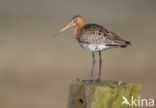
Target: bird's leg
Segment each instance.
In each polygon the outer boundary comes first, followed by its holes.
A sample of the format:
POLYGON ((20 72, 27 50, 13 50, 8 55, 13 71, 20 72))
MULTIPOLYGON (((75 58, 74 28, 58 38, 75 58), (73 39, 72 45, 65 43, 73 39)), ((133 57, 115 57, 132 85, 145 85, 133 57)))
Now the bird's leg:
POLYGON ((98 79, 96 80, 100 81, 101 79, 101 70, 102 60, 101 51, 99 51, 99 70, 98 79))
POLYGON ((92 52, 92 66, 91 73, 90 80, 82 80, 87 83, 92 82, 93 82, 93 77, 95 64, 96 61, 94 52, 92 52))
POLYGON ((96 61, 94 52, 92 52, 92 66, 91 73, 90 80, 93 81, 93 77, 95 64, 96 61))

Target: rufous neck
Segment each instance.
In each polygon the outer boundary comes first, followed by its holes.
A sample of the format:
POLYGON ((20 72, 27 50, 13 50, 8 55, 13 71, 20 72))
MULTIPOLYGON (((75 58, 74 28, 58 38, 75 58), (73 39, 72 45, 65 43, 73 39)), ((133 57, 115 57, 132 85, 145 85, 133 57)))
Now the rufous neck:
POLYGON ((83 20, 81 21, 79 22, 81 23, 77 23, 76 26, 77 28, 81 28, 85 25, 85 21, 83 20))
POLYGON ((85 25, 85 21, 81 21, 81 23, 77 23, 75 27, 75 35, 78 35, 80 31, 81 28, 85 25))

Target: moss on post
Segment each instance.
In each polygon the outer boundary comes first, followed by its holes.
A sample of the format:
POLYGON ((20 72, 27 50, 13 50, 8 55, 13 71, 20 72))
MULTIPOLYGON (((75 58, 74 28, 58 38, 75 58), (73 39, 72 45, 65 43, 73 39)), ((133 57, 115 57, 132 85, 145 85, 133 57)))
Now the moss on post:
POLYGON ((78 82, 71 84, 70 87, 68 102, 68 104, 67 108, 135 108, 138 106, 132 106, 125 104, 121 105, 123 101, 123 95, 130 103, 131 101, 131 96, 133 96, 133 98, 137 99, 140 94, 141 90, 141 86, 132 84, 133 83, 122 83, 120 86, 118 81, 102 81, 98 83, 97 82, 87 83, 86 83, 82 81, 78 81, 78 82))

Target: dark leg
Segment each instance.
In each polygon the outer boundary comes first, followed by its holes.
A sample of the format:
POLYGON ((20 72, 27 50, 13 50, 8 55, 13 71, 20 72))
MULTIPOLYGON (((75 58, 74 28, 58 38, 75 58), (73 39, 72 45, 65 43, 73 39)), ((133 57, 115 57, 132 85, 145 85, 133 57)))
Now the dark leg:
POLYGON ((96 60, 95 59, 95 55, 93 51, 92 54, 92 64, 91 75, 90 80, 93 81, 93 77, 95 64, 96 60))
POLYGON ((102 60, 101 51, 99 51, 99 70, 98 79, 96 80, 100 81, 101 79, 101 70, 102 60))
POLYGON ((90 80, 82 80, 87 83, 92 82, 93 82, 93 77, 95 64, 96 60, 95 59, 95 55, 93 51, 92 54, 92 66, 91 73, 90 80))

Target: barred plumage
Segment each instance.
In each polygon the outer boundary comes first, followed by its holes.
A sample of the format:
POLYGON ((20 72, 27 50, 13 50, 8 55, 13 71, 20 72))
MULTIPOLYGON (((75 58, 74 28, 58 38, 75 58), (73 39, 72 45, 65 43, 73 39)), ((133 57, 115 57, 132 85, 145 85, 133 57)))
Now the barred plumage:
POLYGON ((86 49, 90 51, 100 51, 111 48, 124 47, 128 46, 129 44, 130 46, 130 42, 124 40, 119 37, 119 36, 103 27, 103 26, 95 24, 86 24, 80 29, 79 33, 80 32, 78 37, 80 38, 77 38, 81 46, 86 49))

